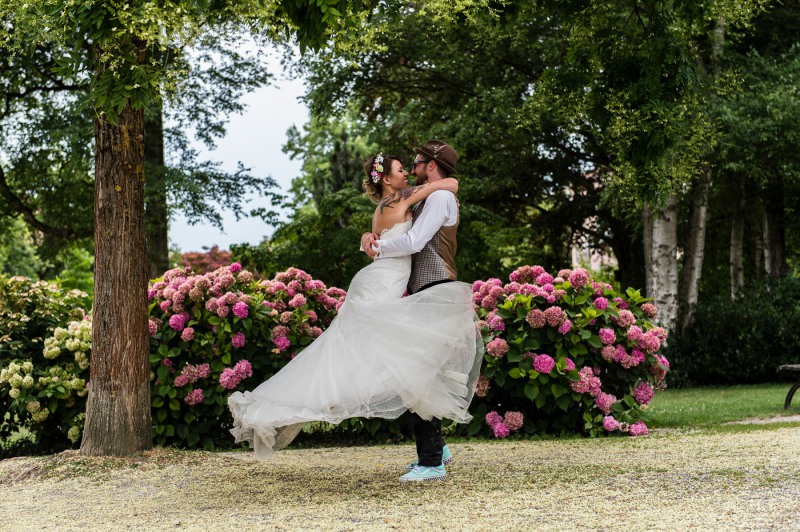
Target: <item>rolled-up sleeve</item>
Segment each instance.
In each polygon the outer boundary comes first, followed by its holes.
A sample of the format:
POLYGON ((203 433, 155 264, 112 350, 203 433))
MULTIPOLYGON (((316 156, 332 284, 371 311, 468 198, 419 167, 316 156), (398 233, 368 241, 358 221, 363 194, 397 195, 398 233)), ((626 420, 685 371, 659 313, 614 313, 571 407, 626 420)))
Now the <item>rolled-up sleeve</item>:
POLYGON ((448 191, 440 190, 433 193, 426 199, 423 211, 414 223, 411 230, 402 235, 395 238, 377 240, 373 246, 376 253, 376 258, 395 257, 409 255, 419 252, 425 246, 441 227, 455 225, 458 220, 458 208, 455 195, 448 191))

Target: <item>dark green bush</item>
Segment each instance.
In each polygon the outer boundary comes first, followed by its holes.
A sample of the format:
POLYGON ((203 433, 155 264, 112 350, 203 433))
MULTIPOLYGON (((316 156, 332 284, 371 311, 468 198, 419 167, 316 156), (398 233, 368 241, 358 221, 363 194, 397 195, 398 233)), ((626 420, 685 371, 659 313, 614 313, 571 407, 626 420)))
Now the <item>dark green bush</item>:
POLYGON ((694 320, 683 333, 676 332, 671 336, 666 354, 671 363, 670 385, 677 386, 749 384, 777 381, 776 369, 779 364, 800 363, 800 278, 787 278, 744 289, 734 301, 726 295, 702 301, 694 307, 694 320))

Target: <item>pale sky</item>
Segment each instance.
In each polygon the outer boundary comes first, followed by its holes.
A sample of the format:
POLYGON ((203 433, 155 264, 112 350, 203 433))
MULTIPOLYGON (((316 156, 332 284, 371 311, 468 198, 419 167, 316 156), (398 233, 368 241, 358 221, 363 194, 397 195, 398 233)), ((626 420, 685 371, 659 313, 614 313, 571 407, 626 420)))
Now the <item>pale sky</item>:
MULTIPOLYGON (((309 119, 308 109, 298 99, 304 92, 304 80, 287 80, 281 73, 277 60, 270 62, 275 79, 271 85, 246 95, 242 101, 248 106, 244 114, 231 116, 227 129, 227 136, 217 142, 217 149, 210 152, 200 143, 194 145, 204 159, 216 160, 222 163, 222 169, 235 172, 238 160, 251 169, 252 175, 261 176, 269 175, 278 183, 281 192, 286 193, 293 179, 299 175, 301 164, 299 160, 292 161, 281 149, 286 140, 286 130, 294 124, 300 129, 309 119)), ((274 229, 259 219, 242 218, 238 223, 233 216, 222 211, 224 232, 208 224, 189 225, 183 216, 177 216, 170 222, 169 233, 170 245, 175 244, 184 252, 201 251, 203 247, 218 245, 222 249, 228 249, 231 243, 260 243, 265 235, 270 235, 274 229)), ((259 206, 271 207, 266 199, 253 198, 246 206, 246 211, 259 206)))

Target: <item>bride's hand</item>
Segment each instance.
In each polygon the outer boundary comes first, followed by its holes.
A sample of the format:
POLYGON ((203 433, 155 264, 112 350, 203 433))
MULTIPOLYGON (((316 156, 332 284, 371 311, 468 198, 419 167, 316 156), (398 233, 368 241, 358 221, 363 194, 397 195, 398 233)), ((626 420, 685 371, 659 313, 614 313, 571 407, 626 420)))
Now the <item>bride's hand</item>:
POLYGON ((372 247, 375 241, 379 239, 379 235, 372 233, 364 233, 361 237, 361 250, 365 252, 369 257, 374 258, 376 254, 372 247))

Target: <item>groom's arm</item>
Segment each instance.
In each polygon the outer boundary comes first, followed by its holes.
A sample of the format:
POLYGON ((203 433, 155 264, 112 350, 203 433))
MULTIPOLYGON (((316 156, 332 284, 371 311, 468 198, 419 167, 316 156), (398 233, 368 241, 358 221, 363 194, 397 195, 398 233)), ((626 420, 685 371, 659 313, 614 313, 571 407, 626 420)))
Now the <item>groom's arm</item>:
POLYGON ((397 238, 376 240, 372 248, 375 252, 375 257, 393 257, 409 255, 419 252, 430 240, 439 229, 444 226, 452 226, 458 222, 458 208, 455 195, 450 192, 442 190, 432 193, 426 200, 423 211, 410 230, 397 238))

